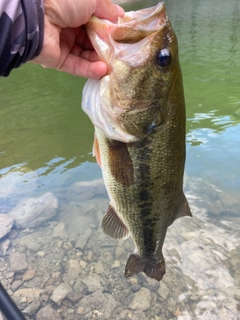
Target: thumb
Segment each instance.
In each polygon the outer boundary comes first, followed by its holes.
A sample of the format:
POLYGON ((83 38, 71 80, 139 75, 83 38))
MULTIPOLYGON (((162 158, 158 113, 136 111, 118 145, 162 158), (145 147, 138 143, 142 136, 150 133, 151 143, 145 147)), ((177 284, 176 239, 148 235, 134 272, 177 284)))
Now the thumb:
POLYGON ((110 0, 105 1, 101 0, 96 0, 96 9, 94 13, 94 15, 98 17, 98 18, 107 19, 113 22, 117 20, 118 17, 123 17, 124 15, 124 9, 118 5, 115 4, 110 0))

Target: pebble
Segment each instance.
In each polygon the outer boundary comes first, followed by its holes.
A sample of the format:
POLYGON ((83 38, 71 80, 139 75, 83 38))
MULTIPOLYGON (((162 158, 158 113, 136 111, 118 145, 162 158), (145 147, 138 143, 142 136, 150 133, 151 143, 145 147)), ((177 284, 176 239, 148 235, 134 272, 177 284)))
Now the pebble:
POLYGON ((22 285, 22 281, 20 280, 16 280, 15 282, 14 280, 11 286, 11 289, 14 291, 22 285))
POLYGON ((36 320, 62 320, 62 318, 60 314, 58 312, 48 305, 38 311, 36 318, 36 320))
POLYGON ((36 274, 36 269, 28 269, 24 274, 22 278, 22 281, 26 281, 30 280, 34 278, 36 274))
POLYGON ((72 290, 72 289, 68 283, 61 283, 55 288, 51 295, 50 299, 60 306, 63 300, 72 290))
POLYGON ((105 272, 104 268, 101 261, 98 261, 95 265, 94 267, 95 271, 97 274, 101 274, 105 272))
POLYGON ((36 240, 36 235, 33 233, 32 233, 13 240, 12 243, 13 246, 17 246, 18 245, 23 246, 29 249, 34 251, 38 251, 40 249, 40 245, 36 240))
POLYGON ((80 249, 84 249, 84 248, 88 241, 92 233, 92 229, 88 228, 85 232, 79 235, 77 242, 75 246, 76 248, 80 249))
POLYGON ((89 291, 89 292, 93 292, 103 288, 102 284, 103 282, 102 278, 97 274, 92 274, 83 279, 82 281, 87 287, 89 291))
POLYGON ((161 281, 160 284, 158 291, 157 291, 160 296, 164 299, 166 299, 168 297, 169 293, 169 289, 167 285, 166 286, 165 282, 161 281))
POLYGON ((9 258, 10 266, 10 270, 14 272, 20 272, 26 270, 28 268, 28 264, 26 260, 26 255, 27 254, 16 251, 12 251, 10 254, 9 258))
POLYGON ((23 313, 31 316, 35 315, 41 304, 40 299, 38 298, 34 300, 32 300, 34 301, 30 303, 23 311, 23 313))
POLYGON ((54 227, 53 232, 53 237, 56 238, 56 237, 63 238, 67 238, 68 236, 68 235, 65 229, 65 224, 62 222, 59 223, 54 227))
POLYGON ((133 299, 129 306, 132 309, 137 310, 141 310, 145 311, 149 309, 150 308, 151 298, 151 294, 149 289, 145 288, 141 288, 140 290, 133 295, 133 299))

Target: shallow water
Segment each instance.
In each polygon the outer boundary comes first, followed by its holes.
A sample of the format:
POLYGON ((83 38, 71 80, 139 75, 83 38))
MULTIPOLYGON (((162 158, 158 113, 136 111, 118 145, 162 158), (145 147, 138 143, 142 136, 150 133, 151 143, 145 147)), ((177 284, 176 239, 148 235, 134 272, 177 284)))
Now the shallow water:
MULTIPOLYGON (((183 73, 187 112, 187 152, 185 189, 194 217, 179 219, 169 228, 164 247, 167 272, 160 284, 140 274, 127 280, 124 276, 124 269, 127 258, 134 248, 131 240, 115 241, 104 235, 101 229, 101 220, 108 204, 108 199, 101 178, 101 172, 92 156, 93 127, 81 108, 81 91, 85 80, 60 73, 54 70, 44 70, 38 66, 26 65, 12 72, 9 78, 0 80, 1 105, 0 110, 0 213, 7 215, 22 206, 38 208, 39 204, 47 204, 45 217, 31 220, 25 225, 20 223, 1 239, 0 270, 0 279, 19 306, 32 319, 45 306, 50 306, 64 319, 177 319, 181 320, 196 319, 239 319, 240 305, 240 165, 240 89, 240 4, 238 0, 223 1, 169 0, 166 4, 169 18, 178 36, 181 65, 183 73), (20 266, 15 266, 15 259, 20 266)), ((158 1, 136 1, 130 4, 122 1, 128 11, 156 4, 158 1)))

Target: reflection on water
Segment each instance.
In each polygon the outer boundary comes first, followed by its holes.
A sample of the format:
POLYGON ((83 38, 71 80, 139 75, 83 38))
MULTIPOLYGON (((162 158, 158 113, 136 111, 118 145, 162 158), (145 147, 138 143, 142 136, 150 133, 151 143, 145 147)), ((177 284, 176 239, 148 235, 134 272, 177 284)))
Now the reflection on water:
MULTIPOLYGON (((166 0, 169 18, 178 36, 187 108, 187 153, 185 189, 194 217, 178 219, 169 229, 164 246, 167 273, 160 284, 140 274, 127 280, 124 276, 125 263, 133 248, 131 240, 115 241, 104 235, 101 229, 101 220, 109 202, 101 179, 101 172, 92 156, 93 127, 80 109, 81 93, 84 80, 51 70, 43 70, 39 67, 28 65, 17 70, 7 79, 1 79, 0 136, 0 280, 30 319, 41 319, 47 314, 58 319, 177 319, 181 320, 196 319, 239 319, 240 305, 240 230, 239 226, 240 154, 239 142, 240 122, 240 14, 240 3, 236 0, 224 1, 166 0)), ((129 11, 156 4, 156 1, 121 1, 129 11)))

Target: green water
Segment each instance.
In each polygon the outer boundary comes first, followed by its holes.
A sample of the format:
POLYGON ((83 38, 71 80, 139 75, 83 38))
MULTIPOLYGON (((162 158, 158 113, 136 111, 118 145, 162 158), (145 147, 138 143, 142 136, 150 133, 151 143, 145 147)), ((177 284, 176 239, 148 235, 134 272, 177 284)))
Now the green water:
MULTIPOLYGON (((206 215, 211 217, 213 225, 221 223, 222 215, 213 216, 207 207, 207 203, 215 203, 215 195, 205 190, 205 185, 214 186, 214 190, 227 194, 234 203, 239 203, 240 191, 240 42, 240 1, 206 0, 166 0, 166 5, 169 18, 178 37, 181 65, 183 74, 187 116, 187 156, 185 172, 188 181, 201 181, 198 187, 191 190, 191 182, 187 190, 197 198, 201 198, 202 209, 206 208, 206 215)), ((61 201, 62 194, 75 182, 101 178, 101 172, 92 155, 93 127, 86 115, 81 111, 81 93, 85 80, 52 70, 47 70, 37 66, 28 64, 14 71, 8 78, 0 80, 0 213, 8 213, 22 197, 38 196, 48 191, 52 192, 61 201)), ((135 10, 148 6, 155 5, 158 1, 138 1, 122 5, 128 10, 135 10)), ((233 211, 229 200, 229 209, 225 208, 224 219, 229 221, 233 218, 239 221, 240 209, 235 206, 233 211)), ((208 316, 199 319, 221 319, 208 316)), ((119 271, 123 274, 123 268, 119 271)))

